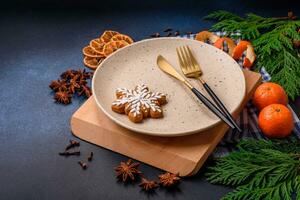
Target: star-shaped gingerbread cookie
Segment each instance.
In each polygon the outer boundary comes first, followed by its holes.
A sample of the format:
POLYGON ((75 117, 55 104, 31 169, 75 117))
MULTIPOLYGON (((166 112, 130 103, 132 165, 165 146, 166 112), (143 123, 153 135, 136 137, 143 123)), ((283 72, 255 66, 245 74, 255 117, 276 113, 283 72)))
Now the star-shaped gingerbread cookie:
POLYGON ((142 84, 137 86, 133 90, 125 88, 118 88, 116 91, 116 95, 117 99, 112 103, 112 110, 118 113, 123 114, 125 113, 131 121, 137 123, 142 122, 143 119, 148 117, 155 118, 159 118, 163 117, 163 110, 161 109, 161 105, 167 104, 166 95, 158 92, 151 92, 146 85, 142 84))

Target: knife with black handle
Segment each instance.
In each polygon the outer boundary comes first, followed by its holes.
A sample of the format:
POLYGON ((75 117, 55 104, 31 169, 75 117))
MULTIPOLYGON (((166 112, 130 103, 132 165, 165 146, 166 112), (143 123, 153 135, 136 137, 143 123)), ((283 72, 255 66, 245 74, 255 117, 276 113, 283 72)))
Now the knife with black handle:
POLYGON ((174 77, 179 80, 192 90, 191 91, 197 96, 197 97, 206 107, 223 121, 230 127, 233 129, 235 128, 233 124, 229 121, 222 111, 217 107, 208 99, 199 91, 195 88, 182 76, 173 68, 163 56, 159 55, 157 59, 157 64, 160 69, 166 73, 174 77))

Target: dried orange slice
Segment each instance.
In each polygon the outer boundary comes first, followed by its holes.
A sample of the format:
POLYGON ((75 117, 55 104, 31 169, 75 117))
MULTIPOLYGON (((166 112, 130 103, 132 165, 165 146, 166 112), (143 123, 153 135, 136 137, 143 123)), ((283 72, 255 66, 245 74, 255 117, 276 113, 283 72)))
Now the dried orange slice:
POLYGON ((97 44, 99 44, 104 43, 99 39, 101 38, 97 38, 90 41, 97 44))
POLYGON ((83 48, 82 51, 84 55, 90 57, 99 58, 104 57, 103 54, 100 54, 94 51, 92 47, 88 46, 87 46, 83 48))
POLYGON ((97 69, 97 68, 99 65, 104 59, 103 57, 99 58, 95 58, 86 56, 83 61, 86 67, 87 67, 94 70, 97 69))
POLYGON ((119 34, 119 33, 115 31, 108 30, 106 31, 101 35, 100 40, 101 42, 106 43, 110 41, 112 37, 118 34, 119 34))
POLYGON ((105 44, 103 48, 103 53, 106 57, 115 51, 119 49, 128 45, 129 44, 125 41, 121 40, 119 41, 111 41, 105 44))
POLYGON ((129 44, 133 43, 134 42, 132 38, 131 39, 128 35, 120 34, 116 34, 118 35, 114 35, 111 39, 111 41, 116 41, 123 40, 127 42, 129 44))
POLYGON ((207 31, 202 31, 197 34, 195 39, 199 41, 200 41, 210 44, 214 44, 219 38, 220 37, 216 35, 211 32, 207 31))
POLYGON ((232 56, 234 48, 236 47, 235 43, 231 38, 225 37, 221 37, 223 38, 219 38, 214 44, 214 46, 224 51, 230 55, 232 56))
POLYGON ((90 46, 96 53, 104 55, 103 54, 103 48, 105 44, 106 43, 101 42, 100 40, 96 39, 90 41, 90 46), (100 43, 98 42, 100 41, 100 43))

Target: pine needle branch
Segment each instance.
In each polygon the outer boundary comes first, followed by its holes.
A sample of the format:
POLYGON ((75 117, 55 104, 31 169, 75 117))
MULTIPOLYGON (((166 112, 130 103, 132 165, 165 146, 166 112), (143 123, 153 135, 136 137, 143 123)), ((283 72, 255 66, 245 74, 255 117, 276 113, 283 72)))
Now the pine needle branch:
POLYGON ((203 18, 206 19, 211 19, 220 20, 218 21, 223 20, 230 20, 241 21, 244 19, 239 16, 224 10, 221 10, 213 12, 205 17, 203 18))
POLYGON ((300 20, 291 20, 285 17, 277 18, 266 18, 250 13, 243 18, 226 11, 215 11, 207 16, 206 19, 213 19, 219 21, 211 27, 211 31, 223 31, 227 33, 225 34, 236 39, 238 38, 252 41, 258 60, 257 71, 264 66, 272 78, 271 81, 282 85, 291 99, 293 99, 300 94, 300 59, 298 51, 293 45, 292 41, 296 40, 300 41, 300 35, 298 31, 300 27, 300 20))
POLYGON ((297 198, 299 198, 300 188, 300 175, 299 171, 300 167, 300 143, 296 141, 288 143, 279 141, 255 140, 244 140, 237 146, 238 150, 229 154, 228 156, 218 159, 215 166, 211 167, 206 175, 208 180, 212 183, 222 184, 236 187, 236 189, 232 192, 223 197, 223 200, 231 199, 236 200, 247 199, 265 199, 269 200, 278 199, 291 199, 292 193, 297 192, 297 198))

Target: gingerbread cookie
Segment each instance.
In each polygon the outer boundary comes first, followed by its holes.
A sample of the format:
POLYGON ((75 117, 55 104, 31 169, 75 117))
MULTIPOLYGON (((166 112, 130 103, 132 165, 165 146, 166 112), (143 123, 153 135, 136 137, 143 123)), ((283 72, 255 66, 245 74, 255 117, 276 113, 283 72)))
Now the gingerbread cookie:
POLYGON ((154 118, 159 118, 163 117, 163 110, 161 109, 161 105, 167 104, 166 95, 158 92, 151 92, 146 85, 142 84, 137 86, 132 90, 124 88, 118 88, 116 91, 116 95, 117 99, 112 104, 112 110, 118 113, 123 114, 125 113, 132 122, 139 123, 145 118, 149 117, 154 118))

